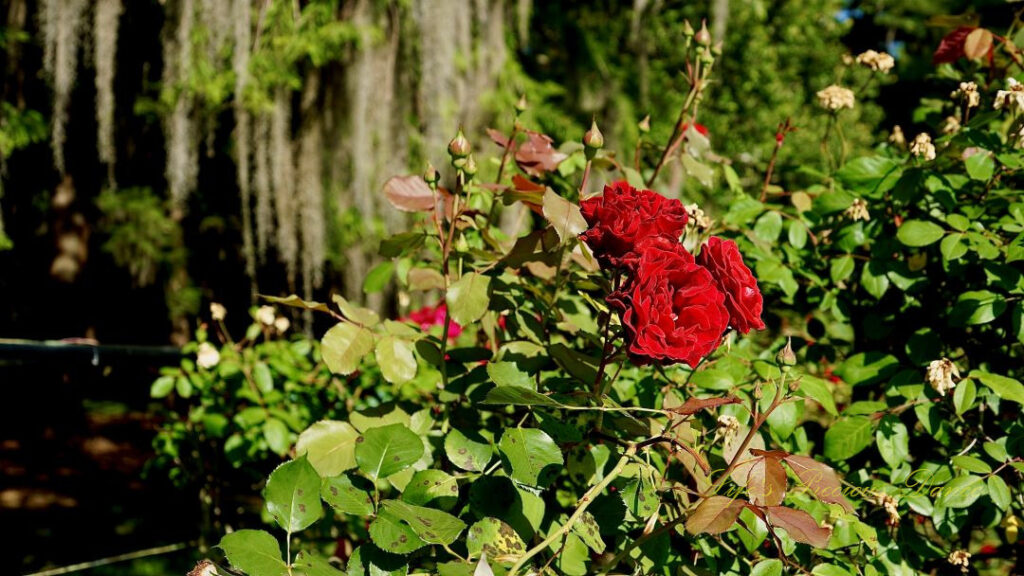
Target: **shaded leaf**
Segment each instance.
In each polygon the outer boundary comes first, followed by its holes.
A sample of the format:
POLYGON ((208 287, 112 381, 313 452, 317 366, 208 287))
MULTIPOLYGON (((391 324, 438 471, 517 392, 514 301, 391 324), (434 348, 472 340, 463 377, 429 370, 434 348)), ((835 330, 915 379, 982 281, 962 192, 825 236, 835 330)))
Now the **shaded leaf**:
POLYGON ((852 512, 853 508, 842 492, 842 487, 840 479, 832 468, 807 456, 795 455, 790 454, 783 459, 800 481, 800 486, 810 491, 817 499, 827 503, 835 503, 840 505, 848 512, 852 512))
POLYGON ((727 530, 734 525, 740 513, 747 504, 744 500, 715 495, 702 501, 687 520, 685 526, 687 531, 693 534, 707 533, 712 534, 718 534, 727 530))
POLYGON ((435 208, 435 194, 421 176, 414 175, 394 176, 386 181, 383 188, 384 195, 392 206, 402 211, 411 212, 429 211, 435 208))
POLYGON ((766 509, 768 520, 774 527, 784 529, 793 540, 809 544, 817 548, 823 548, 827 547, 831 534, 831 529, 819 526, 811 515, 803 511, 780 506, 771 506, 766 509))
POLYGON ((543 481, 542 476, 548 466, 557 467, 563 466, 564 462, 561 451, 551 438, 541 430, 533 428, 514 428, 505 430, 499 443, 499 450, 506 457, 511 468, 511 476, 514 480, 530 486, 539 486, 543 481))
POLYGON ((777 457, 761 456, 755 460, 749 470, 746 487, 753 504, 763 506, 775 506, 781 503, 785 494, 788 482, 785 471, 777 457))
POLYGON ((527 141, 519 146, 515 154, 515 158, 520 168, 531 176, 540 177, 549 172, 554 171, 557 167, 567 156, 554 148, 552 139, 546 135, 531 131, 526 131, 527 141))

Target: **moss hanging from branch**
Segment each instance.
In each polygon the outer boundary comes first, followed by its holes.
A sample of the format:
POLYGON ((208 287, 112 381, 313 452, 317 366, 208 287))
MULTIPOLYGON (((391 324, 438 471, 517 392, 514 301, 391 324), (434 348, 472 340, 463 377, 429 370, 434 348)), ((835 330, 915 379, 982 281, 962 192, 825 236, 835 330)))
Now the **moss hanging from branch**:
POLYGON ((323 190, 323 161, 322 122, 318 106, 319 100, 318 95, 320 83, 318 71, 314 69, 308 73, 301 105, 303 123, 297 167, 297 185, 298 213, 300 221, 301 261, 303 289, 307 298, 312 298, 314 288, 322 283, 325 254, 325 232, 323 190))
POLYGON ((265 263, 267 250, 270 245, 273 232, 273 199, 271 187, 269 141, 270 143, 271 122, 269 114, 260 114, 256 119, 252 136, 254 145, 254 163, 253 186, 256 197, 256 240, 259 259, 261 263, 265 263))
POLYGON ((192 36, 195 14, 194 0, 180 0, 178 25, 173 39, 165 44, 164 63, 164 88, 178 92, 170 117, 166 120, 167 148, 166 178, 172 201, 176 207, 183 207, 189 194, 195 189, 198 173, 198 147, 194 109, 194 97, 184 86, 189 77, 189 69, 192 59, 192 36))
POLYGON ((295 197, 294 159, 291 135, 291 91, 285 88, 278 88, 275 97, 271 128, 270 152, 271 156, 271 179, 274 201, 274 210, 277 222, 276 238, 279 257, 286 269, 290 288, 294 289, 299 255, 299 244, 297 234, 297 203, 295 197))
POLYGON ((51 82, 54 93, 51 135, 51 143, 56 169, 64 174, 65 168, 64 144, 66 139, 66 128, 68 120, 68 107, 76 76, 81 27, 84 13, 88 6, 88 0, 44 0, 43 8, 41 12, 44 37, 44 70, 51 82))
POLYGON ((115 74, 118 31, 120 17, 123 11, 122 0, 99 0, 95 7, 93 34, 96 96, 97 140, 97 148, 100 161, 107 165, 109 182, 115 187, 114 176, 116 153, 114 138, 114 123, 115 101, 113 89, 113 82, 115 74))
POLYGON ((251 0, 232 0, 230 19, 233 23, 233 39, 232 68, 235 76, 234 97, 236 160, 236 173, 240 194, 243 228, 243 252, 246 264, 246 272, 250 279, 252 296, 257 293, 256 266, 256 257, 254 244, 250 172, 251 140, 251 116, 245 105, 244 96, 248 83, 252 25, 251 0))

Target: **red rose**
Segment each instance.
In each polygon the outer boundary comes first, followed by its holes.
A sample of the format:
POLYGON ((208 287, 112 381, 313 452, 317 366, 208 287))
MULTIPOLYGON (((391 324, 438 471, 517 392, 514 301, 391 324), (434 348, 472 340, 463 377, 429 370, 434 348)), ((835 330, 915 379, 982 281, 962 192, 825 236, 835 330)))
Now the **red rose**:
POLYGON ((725 305, 730 315, 729 324, 744 335, 752 329, 764 329, 765 325, 761 319, 763 304, 763 298, 758 288, 756 279, 744 262, 735 242, 711 236, 696 258, 697 263, 707 269, 717 284, 721 292, 725 294, 725 305))
POLYGON ((605 187, 603 195, 583 200, 580 204, 582 214, 590 228, 580 236, 602 262, 616 266, 622 265, 622 257, 634 251, 637 244, 644 239, 656 236, 666 236, 677 241, 684 230, 687 220, 687 213, 679 200, 671 200, 649 190, 637 190, 623 180, 605 187))
POLYGON ((643 241, 638 247, 633 276, 624 288, 611 294, 607 301, 620 311, 627 341, 627 350, 635 362, 642 364, 656 362, 668 364, 682 362, 694 367, 707 355, 716 349, 729 322, 729 314, 724 304, 725 297, 707 270, 696 264, 693 257, 678 242, 663 236, 643 241))

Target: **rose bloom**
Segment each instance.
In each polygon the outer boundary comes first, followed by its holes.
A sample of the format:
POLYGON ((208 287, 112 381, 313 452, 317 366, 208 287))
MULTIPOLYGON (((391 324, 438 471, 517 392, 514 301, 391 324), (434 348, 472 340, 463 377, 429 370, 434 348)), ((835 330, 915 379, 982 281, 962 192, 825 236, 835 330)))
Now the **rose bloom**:
POLYGON ((687 223, 687 213, 680 201, 673 199, 668 199, 651 190, 637 190, 624 181, 619 181, 605 187, 603 195, 584 199, 580 204, 582 214, 590 228, 580 236, 602 262, 617 267, 623 264, 622 258, 635 250, 637 243, 647 238, 664 235, 678 241, 687 223))
MULTIPOLYGON (((418 325, 423 331, 427 331, 434 326, 443 326, 446 314, 446 304, 441 303, 436 306, 426 306, 418 310, 412 312, 402 321, 411 322, 418 325)), ((449 323, 448 337, 451 339, 457 338, 462 332, 462 327, 452 319, 449 323)))
POLYGON ((821 90, 816 93, 820 106, 831 111, 837 111, 843 108, 854 109, 855 99, 854 93, 849 89, 833 84, 821 90))
POLYGON ((197 353, 197 358, 196 362, 199 367, 206 369, 210 369, 214 367, 219 363, 220 357, 219 351, 214 346, 207 342, 203 342, 199 346, 197 353))
POLYGON ((721 291, 725 296, 725 306, 729 313, 729 324, 738 331, 745 334, 752 329, 765 329, 762 319, 763 299, 758 287, 756 279, 746 265, 735 242, 711 236, 696 258, 697 263, 707 269, 721 291))
POLYGON ((627 351, 636 363, 643 364, 654 362, 666 364, 684 362, 695 368, 701 359, 715 350, 729 321, 729 313, 725 305, 725 298, 708 270, 698 265, 680 243, 665 236, 648 238, 637 247, 634 274, 625 287, 609 295, 608 302, 621 313, 628 344, 627 351))

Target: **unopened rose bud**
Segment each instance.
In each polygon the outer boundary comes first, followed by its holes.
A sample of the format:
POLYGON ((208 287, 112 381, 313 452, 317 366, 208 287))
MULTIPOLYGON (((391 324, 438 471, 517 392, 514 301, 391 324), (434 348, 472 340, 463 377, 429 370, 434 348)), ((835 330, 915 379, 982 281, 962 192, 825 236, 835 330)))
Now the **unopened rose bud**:
POLYGON ((585 147, 585 153, 588 159, 592 159, 598 150, 604 147, 604 138, 596 123, 596 120, 592 120, 592 124, 589 130, 584 135, 582 140, 585 147))
POLYGON ((780 350, 776 356, 776 361, 779 366, 786 369, 796 364, 796 357, 791 345, 791 338, 787 338, 787 342, 784 348, 780 350))
POLYGON ((460 128, 456 136, 450 141, 448 148, 448 152, 454 159, 463 158, 470 154, 471 150, 471 146, 469 142, 466 138, 461 128, 460 128))
POLYGON ((463 173, 467 176, 467 179, 471 180, 478 170, 478 168, 473 155, 471 154, 466 157, 464 166, 462 168, 463 173))
POLYGON ((440 179, 440 175, 436 168, 432 164, 428 164, 427 168, 423 175, 424 180, 431 188, 435 188, 440 179))
POLYGON ((684 22, 683 33, 685 37, 690 38, 694 36, 695 32, 689 20, 687 18, 684 22))
POLYGON ((527 100, 525 94, 522 94, 519 99, 515 105, 515 109, 517 113, 521 113, 525 112, 528 108, 527 100))
POLYGON ((722 41, 720 39, 712 48, 712 53, 717 56, 720 56, 723 52, 724 46, 722 41))
POLYGON ((702 20, 702 25, 700 30, 695 34, 694 38, 697 43, 704 46, 710 46, 712 39, 709 31, 706 26, 706 20, 702 20))
POLYGON ((651 128, 650 121, 650 116, 649 114, 642 119, 638 124, 638 128, 641 133, 645 134, 649 133, 651 128))

